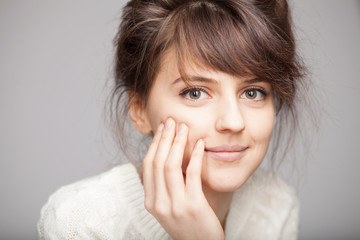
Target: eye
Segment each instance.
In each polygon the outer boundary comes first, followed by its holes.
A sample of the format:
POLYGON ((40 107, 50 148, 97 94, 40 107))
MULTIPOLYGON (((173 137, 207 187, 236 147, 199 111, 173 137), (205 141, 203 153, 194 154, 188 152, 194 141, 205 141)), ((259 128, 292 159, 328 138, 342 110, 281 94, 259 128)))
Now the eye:
POLYGON ((259 89, 248 89, 244 91, 245 92, 241 95, 241 99, 242 98, 250 100, 258 101, 263 99, 266 95, 264 91, 259 89))
POLYGON ((197 87, 191 87, 184 90, 179 94, 182 96, 183 96, 188 99, 196 101, 203 99, 209 96, 208 95, 205 89, 197 87))

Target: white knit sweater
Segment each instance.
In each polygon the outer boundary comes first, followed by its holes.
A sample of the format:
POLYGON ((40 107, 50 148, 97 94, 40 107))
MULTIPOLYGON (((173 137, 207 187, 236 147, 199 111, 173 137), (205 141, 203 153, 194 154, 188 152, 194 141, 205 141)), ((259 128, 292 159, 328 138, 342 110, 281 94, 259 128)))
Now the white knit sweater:
MULTIPOLYGON (((167 239, 171 238, 152 215, 148 213, 144 207, 144 191, 135 167, 131 164, 125 164, 116 167, 100 175, 65 186, 52 195, 41 211, 41 215, 38 225, 39 239, 167 239)), ((297 238, 299 204, 294 190, 277 177, 259 169, 250 178, 240 189, 235 192, 228 215, 225 228, 226 239, 283 239, 288 240, 297 238)))

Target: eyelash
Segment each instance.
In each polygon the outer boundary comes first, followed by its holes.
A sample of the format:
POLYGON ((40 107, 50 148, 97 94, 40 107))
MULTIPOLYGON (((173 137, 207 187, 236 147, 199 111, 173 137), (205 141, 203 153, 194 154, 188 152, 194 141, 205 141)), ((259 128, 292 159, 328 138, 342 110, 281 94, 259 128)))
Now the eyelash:
MULTIPOLYGON (((188 87, 181 91, 179 95, 184 97, 189 93, 192 91, 197 91, 202 92, 208 95, 209 95, 206 89, 201 87, 188 87)), ((268 96, 268 94, 263 88, 257 87, 249 87, 242 92, 240 96, 242 96, 244 93, 252 91, 257 91, 261 93, 264 99, 268 96)), ((195 101, 197 101, 193 99, 191 99, 189 100, 195 101)), ((255 101, 262 101, 260 100, 252 100, 255 101)), ((251 100, 250 98, 249 100, 251 100)))

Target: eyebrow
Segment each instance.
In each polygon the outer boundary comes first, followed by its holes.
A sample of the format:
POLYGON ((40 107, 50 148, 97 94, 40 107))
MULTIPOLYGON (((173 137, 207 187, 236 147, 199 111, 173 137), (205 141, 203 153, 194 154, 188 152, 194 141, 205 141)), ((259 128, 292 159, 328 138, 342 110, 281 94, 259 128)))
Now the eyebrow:
MULTIPOLYGON (((215 79, 198 76, 195 76, 191 75, 186 77, 189 82, 197 82, 206 83, 219 84, 219 82, 215 80, 215 79)), ((258 78, 250 78, 252 79, 248 79, 241 81, 241 83, 250 84, 261 82, 265 82, 264 81, 258 78)), ((173 83, 172 83, 173 85, 181 81, 185 81, 184 80, 182 77, 178 77, 180 78, 175 79, 173 83)))
POLYGON ((264 82, 264 80, 258 78, 254 78, 252 79, 248 79, 243 81, 243 83, 251 84, 254 83, 264 82))
MULTIPOLYGON (((191 76, 187 76, 187 80, 190 82, 196 82, 207 83, 218 84, 218 81, 215 80, 211 78, 207 78, 199 76, 195 76, 189 75, 191 76)), ((178 77, 180 78, 175 79, 173 83, 172 83, 173 85, 181 81, 185 81, 182 77, 178 77)))

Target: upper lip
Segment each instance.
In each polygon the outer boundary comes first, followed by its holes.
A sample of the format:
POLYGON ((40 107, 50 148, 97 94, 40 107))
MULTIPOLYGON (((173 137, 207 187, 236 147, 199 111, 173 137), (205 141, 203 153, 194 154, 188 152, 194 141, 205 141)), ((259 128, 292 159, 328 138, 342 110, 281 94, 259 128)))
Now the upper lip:
POLYGON ((220 146, 210 147, 206 147, 205 151, 218 152, 239 152, 244 150, 248 148, 240 145, 218 145, 220 146))

